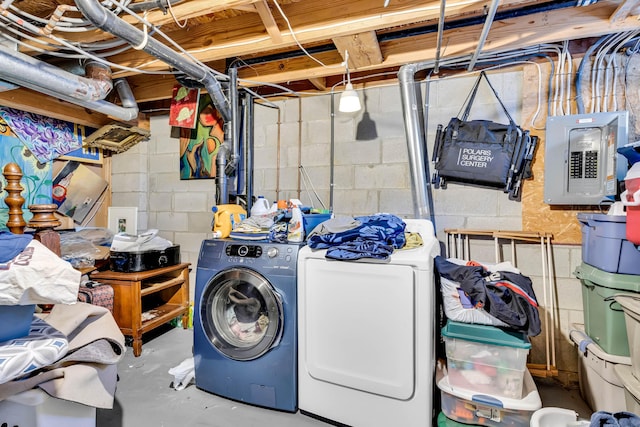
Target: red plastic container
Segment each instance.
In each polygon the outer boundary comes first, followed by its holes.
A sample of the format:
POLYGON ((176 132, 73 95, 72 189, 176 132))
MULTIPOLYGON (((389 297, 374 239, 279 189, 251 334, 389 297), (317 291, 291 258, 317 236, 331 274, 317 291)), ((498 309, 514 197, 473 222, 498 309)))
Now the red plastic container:
POLYGON ((621 201, 626 206, 627 214, 626 235, 626 239, 636 245, 640 245, 640 162, 637 162, 630 168, 625 177, 625 190, 621 195, 621 201))

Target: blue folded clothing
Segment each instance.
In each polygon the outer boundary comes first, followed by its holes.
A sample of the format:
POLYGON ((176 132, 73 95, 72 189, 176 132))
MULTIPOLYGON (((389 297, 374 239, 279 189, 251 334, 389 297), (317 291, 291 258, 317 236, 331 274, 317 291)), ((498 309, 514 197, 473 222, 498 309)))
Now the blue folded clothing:
POLYGON ((16 234, 6 231, 0 231, 0 263, 6 263, 14 258, 23 251, 33 238, 33 236, 29 234, 16 234))
POLYGON ((325 256, 330 259, 350 261, 363 259, 364 258, 388 262, 394 249, 393 246, 385 244, 381 242, 370 240, 361 240, 356 240, 345 242, 338 246, 330 247, 327 251, 325 256))
POLYGON ((629 412, 624 411, 620 412, 614 414, 614 416, 617 420, 620 427, 640 427, 640 416, 629 412))
POLYGON ((623 411, 615 413, 612 413, 604 411, 599 411, 592 414, 590 421, 590 427, 640 427, 640 416, 630 412, 623 411))

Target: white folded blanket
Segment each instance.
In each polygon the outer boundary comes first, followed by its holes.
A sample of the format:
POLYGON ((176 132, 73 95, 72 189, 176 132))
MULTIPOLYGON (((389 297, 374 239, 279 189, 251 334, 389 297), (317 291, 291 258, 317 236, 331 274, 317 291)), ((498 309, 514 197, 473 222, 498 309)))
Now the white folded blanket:
POLYGON ((34 238, 23 251, 10 261, 2 265, 0 272, 0 305, 54 304, 76 304, 81 277, 81 273, 73 268, 70 263, 62 259, 34 238))

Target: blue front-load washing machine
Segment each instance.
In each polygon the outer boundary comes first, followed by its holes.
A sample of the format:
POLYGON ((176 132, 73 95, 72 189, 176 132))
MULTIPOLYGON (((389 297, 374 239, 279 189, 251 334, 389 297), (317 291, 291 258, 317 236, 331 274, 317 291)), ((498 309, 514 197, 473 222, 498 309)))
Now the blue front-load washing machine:
POLYGON ((291 243, 278 243, 217 239, 203 240, 197 265, 194 316, 194 341, 195 381, 198 388, 220 396, 263 407, 292 412, 297 411, 297 317, 296 274, 298 251, 302 245, 291 243))

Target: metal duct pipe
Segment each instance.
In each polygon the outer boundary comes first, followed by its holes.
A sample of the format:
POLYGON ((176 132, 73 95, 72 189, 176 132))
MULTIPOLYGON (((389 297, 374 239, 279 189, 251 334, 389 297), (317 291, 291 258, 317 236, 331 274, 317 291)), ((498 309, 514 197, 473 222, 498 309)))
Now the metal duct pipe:
POLYGON ((96 0, 75 0, 76 5, 86 19, 99 28, 124 40, 133 46, 161 60, 167 64, 183 72, 195 80, 203 84, 209 93, 213 102, 225 121, 232 119, 228 101, 225 97, 221 86, 211 71, 176 52, 167 46, 149 36, 132 25, 126 22, 104 7, 96 0))
POLYGON ((231 109, 231 113, 230 126, 231 130, 230 139, 231 144, 230 153, 230 162, 227 166, 227 175, 233 175, 237 169, 239 156, 239 132, 240 128, 239 107, 239 101, 237 81, 237 68, 231 67, 229 70, 229 86, 228 90, 231 109))
MULTIPOLYGON (((94 101, 104 99, 112 88, 111 82, 102 69, 97 79, 84 77, 68 72, 32 57, 10 49, 0 49, 0 75, 4 79, 24 87, 39 91, 44 87, 55 93, 59 93, 81 101, 94 101)), ((100 70, 91 65, 88 69, 100 70)))
POLYGON ((253 202, 252 198, 254 189, 253 187, 254 179, 253 175, 254 163, 254 146, 255 144, 254 135, 255 110, 254 99, 251 94, 247 93, 245 97, 245 101, 246 105, 245 110, 245 130, 246 134, 245 145, 245 163, 246 167, 245 171, 246 175, 246 189, 245 193, 247 198, 247 212, 250 212, 253 202))
POLYGON ((124 108, 132 109, 135 108, 136 110, 136 116, 137 114, 137 103, 135 99, 134 95, 126 79, 118 79, 114 81, 114 85, 118 94, 120 98, 121 103, 124 108))
POLYGON ((102 100, 112 88, 111 82, 107 85, 103 82, 73 74, 38 60, 34 58, 9 49, 0 49, 0 75, 3 79, 13 83, 69 102, 101 113, 123 121, 128 121, 138 118, 138 107, 126 80, 115 81, 122 102, 121 106, 102 100))
POLYGON ((410 171, 414 196, 414 213, 416 218, 428 218, 433 220, 431 188, 429 184, 429 170, 425 145, 425 132, 422 125, 423 121, 422 102, 420 88, 414 77, 415 73, 421 69, 418 64, 409 64, 401 67, 398 74, 408 150, 410 171))
POLYGON ((225 170, 227 163, 228 149, 226 145, 222 144, 219 148, 216 157, 216 187, 217 191, 216 200, 216 205, 225 204, 229 203, 228 179, 225 170))
POLYGON ((100 63, 96 61, 90 61, 86 63, 84 68, 85 76, 93 81, 102 88, 101 92, 105 94, 99 99, 103 99, 109 93, 110 93, 113 88, 112 74, 111 69, 107 65, 100 63))

